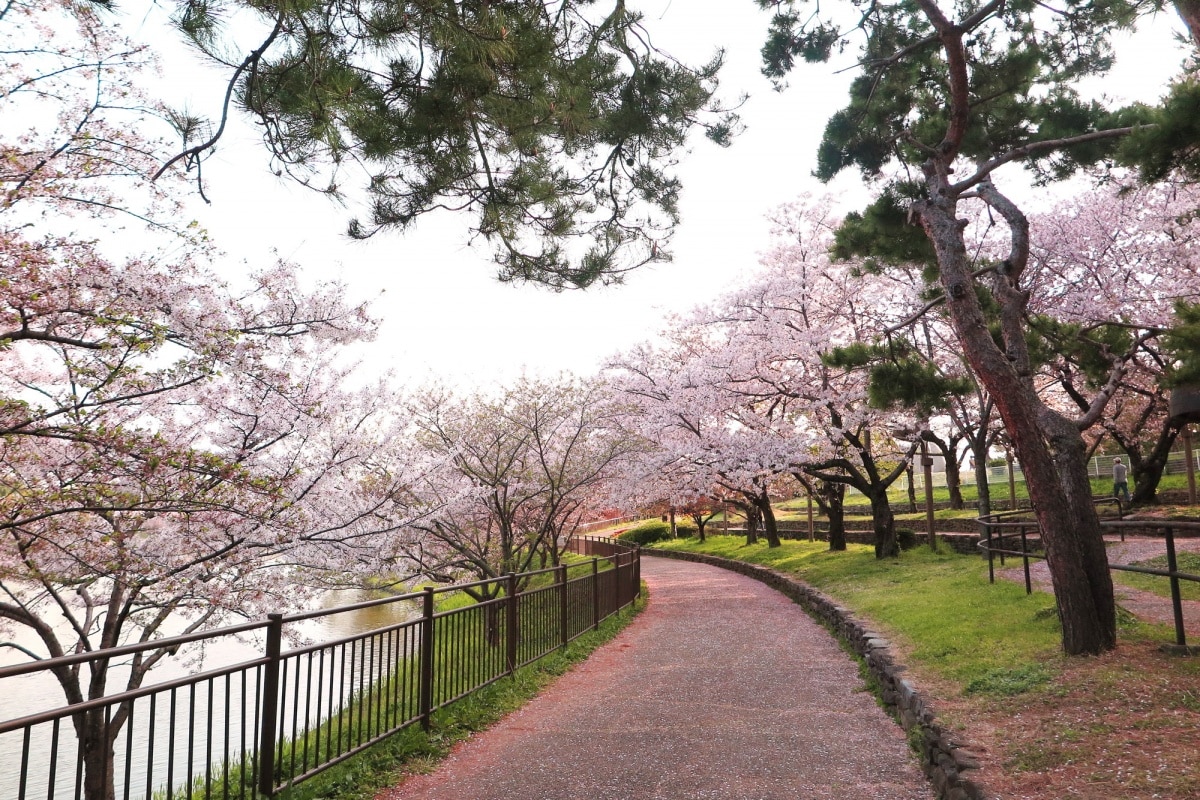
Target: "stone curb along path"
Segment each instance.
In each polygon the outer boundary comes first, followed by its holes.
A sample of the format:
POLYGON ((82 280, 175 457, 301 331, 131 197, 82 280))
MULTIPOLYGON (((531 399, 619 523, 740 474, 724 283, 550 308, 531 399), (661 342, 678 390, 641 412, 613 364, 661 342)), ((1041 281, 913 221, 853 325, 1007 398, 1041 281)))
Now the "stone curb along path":
POLYGON ((863 658, 871 675, 878 684, 880 699, 912 739, 914 731, 919 732, 921 765, 940 800, 994 800, 994 796, 970 776, 970 772, 980 767, 978 757, 969 744, 937 723, 934 711, 911 684, 902 677, 905 667, 895 662, 887 639, 872 631, 843 607, 827 596, 795 578, 761 566, 719 557, 678 551, 642 549, 642 556, 667 558, 703 563, 727 569, 757 580, 784 594, 829 628, 858 655, 863 658))

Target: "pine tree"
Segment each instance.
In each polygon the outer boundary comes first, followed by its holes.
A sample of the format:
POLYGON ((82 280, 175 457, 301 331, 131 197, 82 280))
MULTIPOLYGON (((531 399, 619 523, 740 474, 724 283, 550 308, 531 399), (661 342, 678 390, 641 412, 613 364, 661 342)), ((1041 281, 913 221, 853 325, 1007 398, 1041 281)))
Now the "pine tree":
POLYGON ((919 253, 918 231, 932 248, 930 273, 971 367, 994 401, 1022 464, 1045 543, 1068 654, 1098 653, 1115 647, 1115 601, 1102 538, 1091 500, 1081 429, 1095 422, 1112 392, 1100 392, 1090 408, 1074 420, 1047 406, 1034 387, 1034 361, 1027 338, 1029 223, 1021 209, 996 186, 996 169, 1019 161, 1045 182, 1070 175, 1080 167, 1113 155, 1117 143, 1148 117, 1147 108, 1109 109, 1084 99, 1075 88, 1079 79, 1104 73, 1112 63, 1111 33, 1135 23, 1139 6, 1127 2, 1058 4, 1051 14, 1031 0, 995 0, 983 3, 912 0, 890 4, 854 4, 850 27, 840 27, 846 8, 818 9, 799 0, 759 0, 759 5, 776 11, 764 51, 765 73, 781 81, 798 59, 823 60, 861 36, 860 73, 851 86, 849 104, 830 119, 818 154, 818 176, 827 180, 848 167, 876 177, 899 165, 918 178, 893 185, 861 218, 849 249, 856 254, 893 256, 900 240, 919 253), (980 203, 1007 227, 1006 254, 993 261, 975 261, 964 241, 966 209, 980 203), (985 314, 984 303, 995 303, 994 319, 985 314), (900 231, 899 237, 879 236, 887 230, 900 231))

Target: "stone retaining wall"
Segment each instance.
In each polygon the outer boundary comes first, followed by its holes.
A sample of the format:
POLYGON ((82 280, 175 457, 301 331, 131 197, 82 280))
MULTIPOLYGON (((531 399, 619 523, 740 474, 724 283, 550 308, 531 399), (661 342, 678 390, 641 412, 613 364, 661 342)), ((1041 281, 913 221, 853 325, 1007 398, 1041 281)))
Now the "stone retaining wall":
POLYGON ((781 592, 800 605, 812 616, 828 628, 864 660, 879 689, 878 694, 887 709, 909 734, 910 742, 920 742, 919 753, 924 770, 940 800, 988 800, 990 794, 969 776, 980 765, 969 744, 937 723, 934 711, 911 684, 903 678, 904 666, 895 662, 887 639, 873 631, 830 598, 796 578, 762 566, 701 554, 667 550, 653 550, 642 548, 643 556, 664 557, 710 564, 754 578, 781 592))

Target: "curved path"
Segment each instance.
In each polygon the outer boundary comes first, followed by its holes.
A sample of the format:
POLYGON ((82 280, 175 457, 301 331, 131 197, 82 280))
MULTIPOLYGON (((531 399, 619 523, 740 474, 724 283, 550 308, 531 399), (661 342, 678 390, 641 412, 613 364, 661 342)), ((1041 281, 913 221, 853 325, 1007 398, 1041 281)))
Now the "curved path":
POLYGON ((931 800, 932 793, 900 731, 864 689, 856 665, 826 631, 787 598, 752 579, 707 565, 647 557, 641 574, 650 587, 651 604, 628 628, 519 711, 461 745, 432 774, 413 776, 376 800, 822 800, 931 800))

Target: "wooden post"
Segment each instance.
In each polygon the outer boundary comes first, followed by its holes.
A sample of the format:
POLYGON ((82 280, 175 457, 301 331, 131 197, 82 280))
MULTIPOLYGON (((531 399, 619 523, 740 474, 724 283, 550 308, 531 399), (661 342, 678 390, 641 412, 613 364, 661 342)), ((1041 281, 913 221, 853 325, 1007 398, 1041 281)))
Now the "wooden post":
POLYGON ((931 550, 937 550, 932 480, 932 471, 933 459, 929 456, 927 442, 922 439, 920 443, 921 447, 921 461, 923 469, 924 491, 925 497, 928 540, 931 550))
POLYGON ((814 516, 813 507, 813 499, 810 492, 806 491, 807 503, 807 515, 809 538, 810 542, 815 541, 814 516))
POLYGON ((1008 472, 1010 503, 1010 511, 1015 511, 1017 507, 1015 484, 1014 461, 1011 450, 1006 450, 1006 457, 1008 472))

